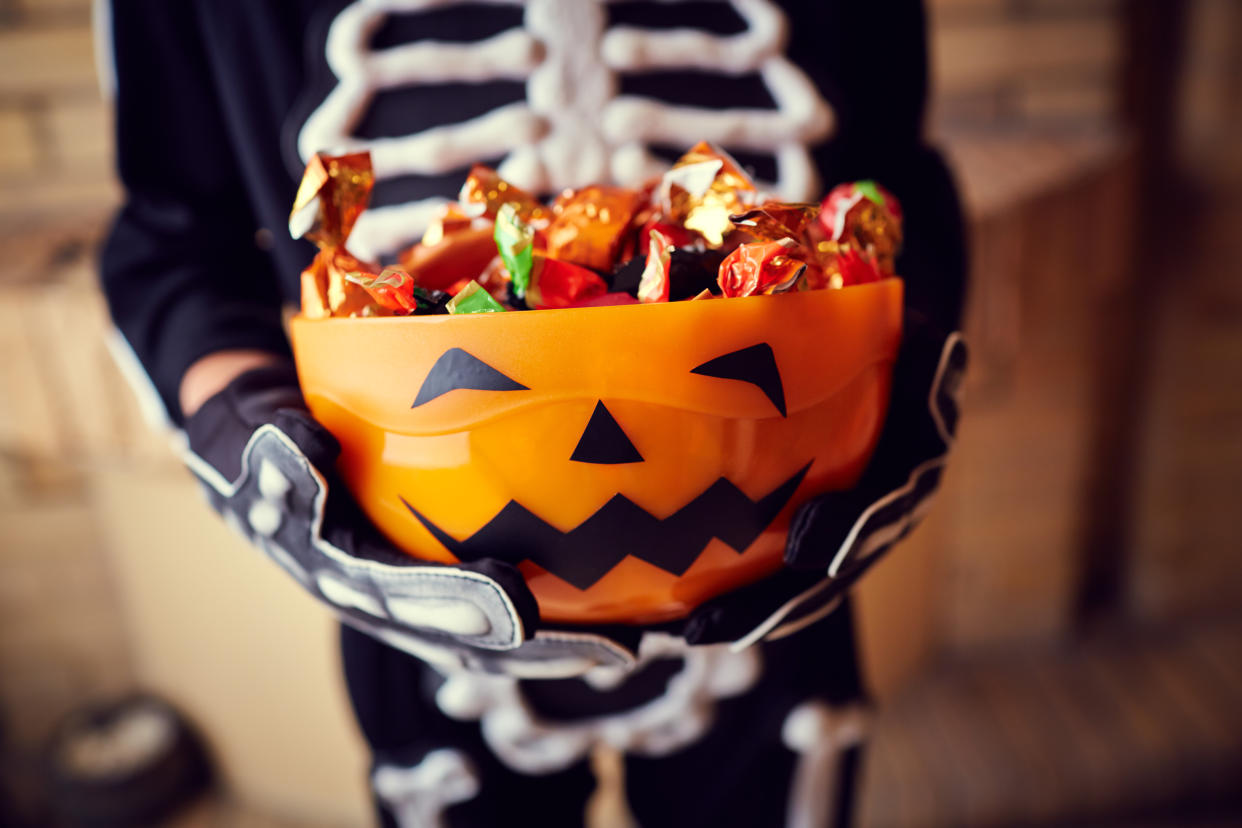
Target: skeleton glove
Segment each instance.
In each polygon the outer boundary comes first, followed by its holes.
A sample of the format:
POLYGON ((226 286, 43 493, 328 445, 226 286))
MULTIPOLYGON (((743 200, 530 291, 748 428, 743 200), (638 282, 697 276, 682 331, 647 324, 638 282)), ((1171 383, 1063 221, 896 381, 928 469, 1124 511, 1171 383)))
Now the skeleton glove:
POLYGON ((416 561, 394 549, 363 515, 334 471, 340 444, 306 411, 293 366, 286 362, 245 372, 204 404, 186 423, 188 442, 187 464, 205 485, 210 502, 230 524, 346 622, 398 648, 433 662, 469 660, 469 654, 514 649, 532 634, 539 617, 537 607, 518 570, 506 563, 487 559, 451 566, 416 561))
POLYGON ((920 519, 937 486, 955 435, 958 416, 957 394, 967 361, 967 350, 959 333, 936 333, 920 313, 907 312, 903 341, 894 370, 889 413, 876 449, 859 483, 853 489, 825 494, 803 505, 790 525, 785 561, 792 569, 824 571, 832 578, 846 577, 905 536, 920 519))
POLYGON ((967 350, 959 332, 941 333, 918 312, 906 312, 903 340, 894 371, 889 411, 876 449, 858 484, 849 490, 826 493, 801 506, 791 522, 785 556, 785 568, 770 578, 710 601, 695 611, 687 623, 684 635, 692 644, 725 641, 749 642, 779 637, 808 625, 832 610, 837 600, 879 557, 913 528, 922 517, 937 486, 955 435, 958 415, 956 396, 967 361, 967 350))

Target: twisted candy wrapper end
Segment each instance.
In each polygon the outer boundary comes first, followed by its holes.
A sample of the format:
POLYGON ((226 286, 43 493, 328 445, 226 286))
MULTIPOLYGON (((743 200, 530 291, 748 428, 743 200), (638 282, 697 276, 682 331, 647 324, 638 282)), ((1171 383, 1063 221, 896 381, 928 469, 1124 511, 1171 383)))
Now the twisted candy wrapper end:
POLYGON ((307 237, 321 248, 302 275, 302 313, 308 317, 364 315, 372 304, 369 294, 358 284, 349 281, 346 277, 349 273, 376 270, 374 266, 356 259, 346 250, 346 242, 359 216, 367 206, 374 183, 374 176, 369 153, 362 152, 335 156, 316 154, 308 164, 295 199, 289 220, 290 233, 295 238, 307 237))

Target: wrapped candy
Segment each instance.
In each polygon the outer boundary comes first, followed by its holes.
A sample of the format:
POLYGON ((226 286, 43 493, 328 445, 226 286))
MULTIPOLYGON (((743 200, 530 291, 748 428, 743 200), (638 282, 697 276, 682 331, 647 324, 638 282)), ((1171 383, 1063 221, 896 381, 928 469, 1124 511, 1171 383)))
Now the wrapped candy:
POLYGON ((899 204, 891 194, 873 181, 864 180, 834 187, 823 200, 820 223, 829 236, 829 240, 840 245, 848 245, 868 254, 882 273, 894 274, 896 255, 901 243, 902 233, 902 212, 899 204))
POLYGON ((640 206, 641 194, 637 191, 614 187, 592 186, 564 193, 553 206, 554 216, 545 232, 547 254, 551 257, 599 270, 607 270, 612 267, 625 234, 635 213, 640 206))
POLYGON ((551 210, 539 202, 535 197, 502 179, 494 169, 481 165, 475 165, 471 170, 459 194, 459 201, 467 213, 473 216, 495 218, 503 204, 514 204, 519 218, 524 222, 542 226, 551 218, 551 210))
POLYGON ((634 189, 597 185, 562 192, 550 207, 481 164, 472 168, 460 194, 460 203, 444 206, 417 243, 398 254, 399 269, 359 260, 346 249, 346 242, 371 193, 374 178, 367 153, 314 157, 308 166, 290 217, 290 232, 316 241, 320 251, 302 274, 304 317, 377 316, 587 307, 749 296, 799 290, 832 289, 874 282, 892 275, 901 240, 902 210, 892 194, 871 180, 839 185, 819 204, 784 202, 761 195, 734 158, 711 144, 699 143, 662 176, 634 189))
POLYGON ((596 273, 586 268, 536 253, 531 273, 530 282, 524 298, 528 307, 535 309, 565 308, 579 305, 605 295, 608 290, 607 283, 596 273))
POLYGON ((389 310, 407 314, 416 311, 418 304, 414 294, 414 279, 401 268, 389 267, 383 270, 378 277, 362 273, 350 273, 345 276, 347 281, 359 285, 381 306, 389 310))
POLYGON ((758 207, 739 214, 729 216, 732 222, 756 240, 765 242, 776 241, 782 238, 801 239, 805 237, 807 228, 813 223, 820 213, 820 206, 815 204, 767 202, 758 207))
POLYGON ((413 278, 416 284, 429 289, 446 290, 452 286, 479 277, 495 255, 492 223, 488 220, 469 217, 457 204, 448 204, 427 228, 420 242, 398 253, 398 262, 413 278))
POLYGON ((534 256, 534 229, 520 218, 518 204, 506 203, 499 208, 495 221, 494 240, 497 249, 510 278, 513 294, 519 299, 524 299, 529 285, 534 256))
MULTIPOLYGON (((377 277, 359 273, 347 274, 347 280, 363 287, 374 299, 379 308, 397 315, 424 315, 446 313, 447 303, 451 297, 443 291, 416 286, 412 277, 399 268, 389 266, 377 277)), ((385 315, 380 312, 373 315, 385 315)))
POLYGON ((668 237, 658 231, 651 231, 648 254, 636 296, 640 302, 668 302, 670 295, 670 264, 672 245, 668 237))
POLYGON ((399 263, 412 277, 416 284, 431 289, 446 290, 456 283, 479 278, 496 254, 496 247, 493 238, 494 228, 489 225, 482 228, 469 228, 444 237, 434 245, 417 244, 403 251, 398 258, 399 263))
POLYGON ((744 212, 757 194, 756 188, 734 159, 722 150, 706 142, 700 142, 678 160, 663 177, 656 194, 657 202, 667 216, 681 223, 684 228, 698 232, 712 248, 721 246, 725 235, 734 228, 730 215, 744 212))
POLYGON ((839 284, 833 284, 832 287, 842 287, 879 281, 883 275, 869 256, 851 248, 843 251, 835 259, 835 275, 839 277, 839 284))
POLYGON ((756 242, 741 245, 722 262, 719 270, 718 281, 724 297, 735 297, 779 293, 793 289, 806 271, 806 264, 789 255, 796 246, 792 239, 782 239, 774 242, 756 242))
POLYGON ((505 308, 476 282, 472 281, 448 301, 446 307, 448 314, 463 314, 503 312, 505 308))
POLYGON ((377 265, 359 260, 347 251, 346 242, 359 216, 367 205, 374 182, 369 153, 354 153, 339 156, 315 155, 308 164, 294 202, 289 221, 290 234, 295 238, 307 237, 318 245, 319 251, 301 276, 303 315, 312 318, 359 315, 376 312, 370 296, 360 285, 347 281, 346 274, 360 272, 373 273, 379 269, 377 265))

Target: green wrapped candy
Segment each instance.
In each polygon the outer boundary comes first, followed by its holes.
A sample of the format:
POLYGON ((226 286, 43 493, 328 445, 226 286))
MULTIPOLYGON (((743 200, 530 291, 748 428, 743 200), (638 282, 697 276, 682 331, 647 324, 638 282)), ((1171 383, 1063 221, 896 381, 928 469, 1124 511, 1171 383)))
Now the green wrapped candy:
POLYGON ((532 228, 518 217, 518 209, 515 203, 510 202, 501 206, 495 220, 494 238, 501 258, 510 276, 513 294, 519 299, 524 299, 530 283, 530 278, 533 265, 533 246, 534 232, 532 228))
POLYGON ((476 281, 472 281, 447 302, 446 308, 449 314, 462 314, 481 313, 504 312, 506 308, 496 300, 476 281))

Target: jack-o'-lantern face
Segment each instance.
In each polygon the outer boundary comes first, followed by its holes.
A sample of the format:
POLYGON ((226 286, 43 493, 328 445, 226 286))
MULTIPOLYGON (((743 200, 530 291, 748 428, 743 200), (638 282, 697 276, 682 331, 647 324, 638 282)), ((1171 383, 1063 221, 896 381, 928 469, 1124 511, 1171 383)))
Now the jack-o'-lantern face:
POLYGON ((518 563, 539 602, 542 618, 553 621, 642 623, 677 617, 712 596, 763 576, 779 566, 790 514, 809 495, 853 485, 874 447, 887 405, 891 367, 900 338, 901 282, 894 278, 870 285, 769 297, 494 314, 368 319, 293 320, 291 331, 304 393, 312 412, 342 443, 341 473, 366 513, 394 542, 418 558, 446 562, 492 557, 518 563))

